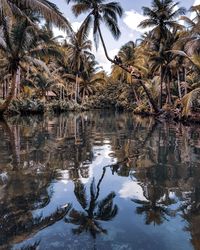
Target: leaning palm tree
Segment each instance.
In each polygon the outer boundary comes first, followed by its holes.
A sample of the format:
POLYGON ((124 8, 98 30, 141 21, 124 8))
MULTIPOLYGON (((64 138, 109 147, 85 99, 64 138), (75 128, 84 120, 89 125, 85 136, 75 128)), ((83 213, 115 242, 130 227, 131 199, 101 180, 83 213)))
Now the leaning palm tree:
MULTIPOLYGON (((73 2, 76 4, 72 8, 73 12, 75 16, 79 16, 81 14, 89 13, 86 18, 84 22, 87 27, 93 25, 93 30, 94 40, 97 48, 98 46, 99 37, 102 44, 106 57, 111 63, 116 64, 116 61, 109 57, 105 42, 102 33, 100 25, 103 23, 108 27, 112 34, 115 39, 118 39, 121 33, 118 24, 118 17, 122 17, 123 13, 123 9, 118 2, 103 3, 106 1, 104 0, 69 0, 66 2, 73 2)), ((149 90, 143 81, 139 80, 138 82, 143 88, 152 106, 156 113, 160 111, 159 110, 149 90)), ((123 64, 117 65, 129 73, 131 73, 128 67, 123 64)))
MULTIPOLYGON (((135 44, 131 41, 129 41, 129 42, 122 46, 119 51, 118 54, 119 58, 120 57, 124 64, 129 65, 134 65, 135 59, 135 44)), ((130 73, 126 71, 125 71, 121 68, 116 65, 113 65, 112 68, 112 78, 115 80, 120 80, 128 82, 126 83, 130 83, 132 82, 132 78, 130 73)))
POLYGON ((2 53, 2 57, 0 59, 1 64, 1 68, 4 68, 7 72, 11 74, 11 83, 10 92, 3 104, 0 107, 0 114, 2 115, 8 108, 16 92, 18 73, 21 69, 25 69, 23 65, 33 64, 42 68, 50 74, 48 68, 44 62, 40 58, 50 55, 60 57, 61 54, 56 46, 51 42, 49 46, 41 39, 42 37, 36 29, 25 19, 23 19, 13 24, 12 25, 8 18, 4 18, 1 26, 0 27, 0 49, 2 53))
POLYGON ((93 25, 93 32, 95 44, 98 47, 99 36, 100 38, 106 55, 108 60, 110 60, 107 51, 104 40, 102 34, 100 26, 103 23, 108 27, 115 39, 118 39, 121 33, 118 26, 118 19, 117 21, 118 16, 122 18, 123 10, 119 3, 115 2, 105 3, 104 4, 105 0, 68 0, 68 2, 74 2, 75 4, 72 8, 73 13, 77 16, 81 14, 89 12, 89 13, 85 20, 85 25, 90 26, 88 25, 93 25))

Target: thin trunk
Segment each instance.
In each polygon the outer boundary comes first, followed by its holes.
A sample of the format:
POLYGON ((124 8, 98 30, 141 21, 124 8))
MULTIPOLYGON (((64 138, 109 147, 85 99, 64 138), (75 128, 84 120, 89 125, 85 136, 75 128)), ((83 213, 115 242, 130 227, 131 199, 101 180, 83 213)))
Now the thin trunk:
POLYGON ((77 95, 78 81, 78 76, 79 78, 78 74, 76 74, 76 78, 75 87, 75 101, 77 104, 77 95))
POLYGON ((64 100, 65 93, 64 92, 64 87, 62 87, 62 99, 64 100))
POLYGON ((156 113, 159 113, 159 110, 155 102, 155 101, 152 96, 150 91, 143 82, 142 80, 139 80, 140 85, 142 86, 151 104, 153 108, 156 113))
POLYGON ((138 105, 139 105, 140 101, 139 97, 134 86, 133 85, 133 90, 134 96, 138 105))
POLYGON ((16 90, 18 96, 20 94, 21 82, 21 68, 19 68, 17 72, 17 81, 16 79, 17 85, 17 92, 16 90))
POLYGON ((16 71, 12 74, 11 85, 11 89, 9 94, 4 102, 0 107, 0 116, 4 115, 3 114, 8 108, 10 104, 14 97, 16 88, 16 79, 17 71, 16 71))
POLYGON ((163 88, 163 68, 161 65, 160 72, 160 93, 159 106, 161 110, 162 108, 162 102, 163 88))
POLYGON ((85 87, 83 90, 82 101, 82 105, 84 103, 85 99, 85 87))
MULTIPOLYGON (((98 30, 102 44, 106 58, 112 63, 119 66, 120 67, 126 71, 126 72, 131 73, 129 69, 125 66, 121 64, 120 65, 116 64, 116 62, 109 57, 105 43, 101 32, 100 27, 98 27, 98 30)), ((142 86, 152 106, 155 112, 158 113, 159 111, 159 110, 155 102, 155 100, 154 100, 150 91, 145 85, 142 80, 139 80, 140 85, 142 86)))
POLYGON ((59 99, 62 100, 62 88, 60 88, 60 95, 59 99))
POLYGON ((3 101, 5 98, 5 92, 6 84, 6 80, 4 80, 3 83, 2 96, 3 101))
POLYGON ((166 86, 166 90, 167 96, 166 103, 170 105, 172 104, 170 90, 170 82, 169 73, 166 78, 165 84, 166 86))
POLYGON ((181 90, 180 81, 180 77, 179 70, 177 70, 177 80, 178 90, 180 100, 182 97, 181 90))
MULTIPOLYGON (((187 76, 186 69, 187 68, 183 67, 184 77, 184 82, 186 83, 187 76)), ((185 96, 187 93, 187 85, 185 83, 185 96)))

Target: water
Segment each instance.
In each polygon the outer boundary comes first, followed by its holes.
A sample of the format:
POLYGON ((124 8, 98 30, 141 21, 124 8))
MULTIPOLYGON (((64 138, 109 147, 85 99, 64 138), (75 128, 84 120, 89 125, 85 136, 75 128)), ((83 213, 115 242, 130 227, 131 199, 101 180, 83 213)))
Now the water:
POLYGON ((131 114, 115 114, 111 112, 89 112, 77 115, 71 114, 55 117, 12 118, 6 122, 0 122, 0 249, 71 249, 111 249, 115 250, 144 249, 200 249, 200 128, 196 126, 186 127, 180 124, 157 123, 152 119, 136 117, 131 114))

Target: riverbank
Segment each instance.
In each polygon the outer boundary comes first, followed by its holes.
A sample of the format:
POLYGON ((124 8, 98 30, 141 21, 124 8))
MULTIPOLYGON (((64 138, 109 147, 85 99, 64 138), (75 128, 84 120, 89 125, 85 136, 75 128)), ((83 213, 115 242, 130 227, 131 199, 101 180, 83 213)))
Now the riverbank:
MULTIPOLYGON (((44 98, 40 99, 34 97, 21 97, 12 101, 9 108, 5 114, 5 116, 22 115, 28 116, 29 115, 50 113, 54 114, 58 114, 68 112, 81 112, 91 110, 105 110, 109 109, 119 111, 127 112, 131 112, 137 115, 146 116, 151 116, 160 121, 166 121, 181 122, 186 124, 193 123, 200 123, 200 112, 199 89, 195 90, 192 97, 192 91, 181 99, 177 99, 173 101, 173 105, 164 104, 161 110, 157 113, 153 112, 151 106, 145 98, 141 99, 137 99, 135 95, 136 95, 133 85, 122 83, 114 83, 107 85, 107 88, 81 100, 79 98, 77 102, 73 100, 64 100, 52 99, 54 100, 44 98)), ((156 102, 158 101, 155 97, 156 102)))
POLYGON ((121 112, 128 112, 144 117, 154 117, 157 121, 161 122, 166 121, 176 122, 180 122, 184 124, 188 124, 188 125, 193 123, 200 124, 200 113, 191 113, 187 116, 184 116, 181 111, 181 109, 175 109, 171 108, 161 110, 160 113, 153 112, 148 108, 144 109, 143 106, 139 107, 134 103, 128 104, 127 102, 124 107, 124 103, 119 103, 119 101, 116 103, 114 99, 108 99, 104 102, 102 98, 96 99, 94 97, 81 104, 77 103, 73 101, 66 101, 56 100, 49 102, 44 102, 44 100, 40 100, 36 99, 34 100, 30 99, 22 100, 18 99, 13 101, 8 110, 3 117, 9 117, 18 115, 23 116, 37 115, 52 114, 59 114, 69 112, 81 112, 95 110, 113 110, 121 112))

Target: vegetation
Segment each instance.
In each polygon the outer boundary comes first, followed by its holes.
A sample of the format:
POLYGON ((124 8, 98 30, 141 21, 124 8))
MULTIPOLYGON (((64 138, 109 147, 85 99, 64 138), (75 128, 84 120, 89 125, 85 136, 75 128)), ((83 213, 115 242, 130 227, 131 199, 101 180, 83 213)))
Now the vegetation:
POLYGON ((33 113, 51 111, 61 112, 69 110, 82 110, 94 108, 118 108, 145 114, 160 114, 164 117, 172 117, 176 119, 188 118, 192 117, 199 121, 199 97, 200 53, 199 26, 200 6, 192 6, 189 12, 173 0, 152 1, 151 7, 143 7, 143 13, 146 19, 139 24, 140 28, 152 28, 149 32, 143 34, 141 38, 136 41, 128 41, 119 51, 120 62, 110 57, 103 36, 101 25, 104 23, 116 40, 121 34, 117 19, 123 16, 123 10, 119 3, 115 2, 78 0, 66 1, 72 3, 72 11, 76 17, 86 13, 86 17, 78 31, 73 31, 69 22, 62 15, 57 6, 45 0, 43 4, 39 1, 23 1, 21 4, 8 0, 1 5, 0 28, 0 59, 1 65, 0 70, 2 76, 0 82, 1 87, 0 112, 1 116, 6 113, 33 113), (110 76, 106 73, 98 65, 92 52, 92 42, 88 38, 91 28, 94 36, 94 43, 97 49, 100 40, 106 57, 113 64, 110 76), (59 37, 53 37, 52 24, 67 31, 67 37, 61 41, 59 37), (195 17, 191 20, 188 16, 191 11, 195 17))

